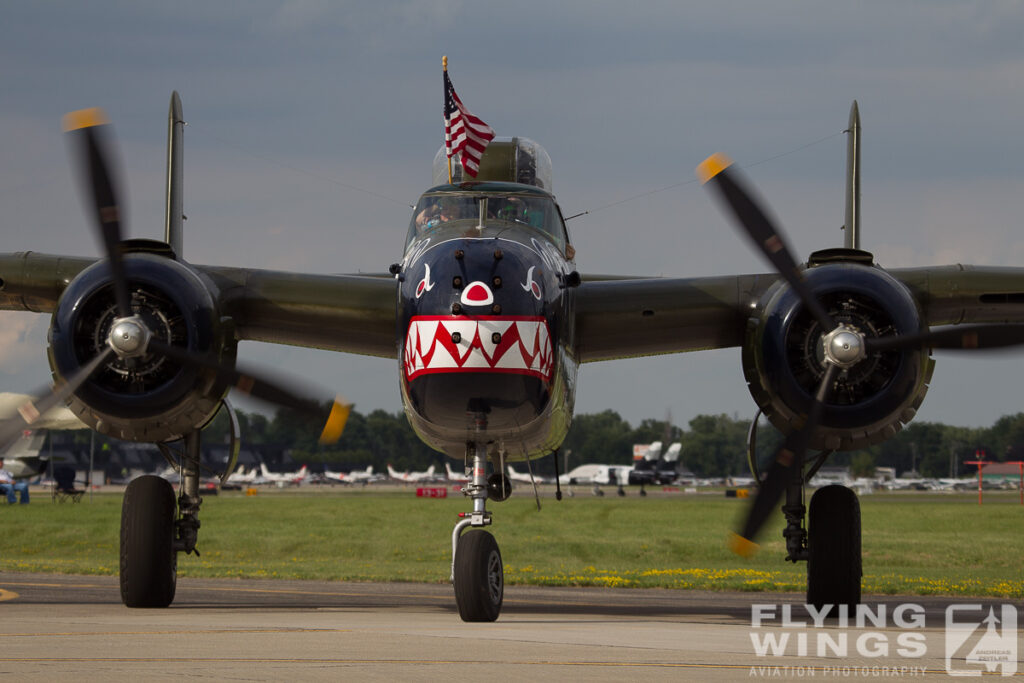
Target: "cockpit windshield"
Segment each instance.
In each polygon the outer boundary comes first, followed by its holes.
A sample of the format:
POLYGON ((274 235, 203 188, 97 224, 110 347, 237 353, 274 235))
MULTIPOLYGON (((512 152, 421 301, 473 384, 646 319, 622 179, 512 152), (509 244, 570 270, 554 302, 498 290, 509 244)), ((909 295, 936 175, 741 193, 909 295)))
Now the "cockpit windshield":
POLYGON ((523 226, 534 229, 544 234, 562 250, 566 245, 566 233, 559 210, 551 197, 533 193, 501 192, 461 192, 444 191, 428 193, 422 196, 414 210, 407 239, 407 244, 420 235, 452 229, 484 235, 513 226, 523 226))

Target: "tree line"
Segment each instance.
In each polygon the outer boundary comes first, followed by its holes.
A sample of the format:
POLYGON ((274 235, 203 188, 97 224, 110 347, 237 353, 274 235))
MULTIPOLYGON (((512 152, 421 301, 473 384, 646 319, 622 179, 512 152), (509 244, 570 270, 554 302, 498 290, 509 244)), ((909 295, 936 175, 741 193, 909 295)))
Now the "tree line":
MULTIPOLYGON (((403 413, 376 410, 364 415, 353 409, 340 442, 326 447, 316 442, 322 425, 308 417, 284 409, 273 416, 238 411, 243 447, 253 450, 269 463, 281 463, 288 455, 294 462, 345 470, 372 465, 380 472, 390 463, 398 470, 427 468, 431 463, 443 468, 443 456, 418 440, 403 413)), ((576 415, 560 453, 558 467, 562 472, 584 463, 629 464, 632 460, 632 445, 661 440, 667 445, 679 441, 682 445, 681 466, 700 477, 744 476, 748 472, 746 448, 749 421, 735 415, 699 415, 690 420, 685 429, 666 420, 646 419, 634 427, 616 412, 609 410, 600 413, 576 415)), ((870 476, 876 467, 892 467, 899 473, 914 471, 925 477, 963 476, 976 470, 963 464, 981 452, 988 461, 1024 460, 1024 412, 999 418, 990 428, 967 428, 927 422, 911 424, 892 439, 864 450, 834 454, 827 464, 849 466, 855 476, 870 476)), ((208 446, 228 442, 229 422, 222 410, 203 431, 203 442, 208 446)), ((767 423, 758 429, 758 459, 769 462, 782 439, 767 423)), ((550 475, 556 471, 552 456, 531 462, 534 472, 550 475)), ((64 438, 79 444, 88 444, 88 432, 68 432, 64 438)), ((115 448, 118 441, 97 435, 98 442, 115 448)))

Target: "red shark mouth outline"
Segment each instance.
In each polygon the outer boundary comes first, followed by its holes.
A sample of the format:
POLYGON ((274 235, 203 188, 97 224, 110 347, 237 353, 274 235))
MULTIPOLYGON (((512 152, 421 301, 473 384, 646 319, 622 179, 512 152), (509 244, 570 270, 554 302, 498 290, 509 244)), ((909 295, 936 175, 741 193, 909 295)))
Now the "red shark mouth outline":
POLYGON ((403 364, 406 380, 411 380, 426 374, 470 372, 524 374, 550 382, 553 373, 554 359, 550 334, 546 319, 541 316, 476 316, 469 318, 462 316, 413 316, 407 329, 403 352, 403 364), (494 344, 493 337, 494 332, 500 333, 500 341, 494 344), (458 333, 460 338, 458 344, 452 340, 453 333, 458 333))

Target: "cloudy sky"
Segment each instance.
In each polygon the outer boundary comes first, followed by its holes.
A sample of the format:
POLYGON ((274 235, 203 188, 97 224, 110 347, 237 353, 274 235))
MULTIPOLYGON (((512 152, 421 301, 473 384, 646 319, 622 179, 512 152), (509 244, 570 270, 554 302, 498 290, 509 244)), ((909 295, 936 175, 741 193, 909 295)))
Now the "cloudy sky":
MULTIPOLYGON (((502 135, 526 135, 544 144, 554 163, 554 189, 565 214, 592 212, 569 223, 581 272, 698 276, 767 270, 692 177, 694 167, 710 153, 723 150, 743 166, 774 209, 800 256, 842 242, 845 129, 851 100, 858 99, 863 121, 863 245, 886 267, 958 263, 1024 266, 1024 131, 1024 7, 1021 2, 773 3, 396 1, 54 2, 6 4, 0 24, 0 250, 98 255, 71 176, 59 119, 69 110, 102 105, 115 123, 128 187, 131 236, 156 238, 162 235, 166 113, 172 89, 181 92, 185 117, 185 257, 193 262, 317 272, 382 271, 399 258, 411 205, 430 182, 430 161, 441 143, 441 55, 449 55, 452 80, 465 103, 502 135)), ((614 409, 633 422, 666 414, 682 425, 701 412, 751 416, 755 410, 742 380, 739 349, 587 365, 580 371, 578 412, 614 409)), ((1024 408, 1019 358, 973 359, 942 357, 918 419, 979 426, 1024 408)), ((240 356, 344 393, 362 410, 400 410, 396 362, 244 342, 240 356)), ((0 317, 0 391, 29 391, 47 379, 44 316, 3 313, 0 317)))

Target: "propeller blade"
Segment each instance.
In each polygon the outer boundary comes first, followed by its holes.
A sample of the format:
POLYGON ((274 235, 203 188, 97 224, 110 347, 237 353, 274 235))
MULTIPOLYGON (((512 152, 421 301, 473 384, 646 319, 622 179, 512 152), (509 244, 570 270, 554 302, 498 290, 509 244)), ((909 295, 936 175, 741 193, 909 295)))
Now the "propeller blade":
POLYGON ((66 402, 69 396, 80 386, 102 365, 114 354, 114 350, 108 347, 84 366, 80 368, 62 384, 46 388, 38 392, 31 398, 18 406, 16 414, 0 423, 0 445, 5 444, 17 436, 23 430, 30 427, 53 408, 66 402))
POLYGON ((730 209, 744 232, 754 244, 798 294, 802 301, 820 325, 823 333, 831 332, 836 326, 821 304, 811 292, 783 236, 760 207, 749 190, 745 188, 742 179, 732 167, 732 161, 722 154, 714 154, 697 167, 697 174, 702 183, 716 189, 720 198, 730 209))
POLYGON ((823 409, 840 369, 837 365, 829 363, 819 385, 803 426, 787 436, 759 487, 749 510, 742 530, 730 537, 730 548, 739 555, 748 556, 754 553, 758 546, 754 540, 781 499, 794 474, 794 467, 802 468, 809 440, 820 420, 823 409))
POLYGON ((78 163, 80 176, 86 185, 89 198, 112 273, 112 278, 119 315, 124 318, 131 315, 130 299, 122 261, 122 251, 121 206, 110 169, 111 134, 109 121, 102 110, 95 108, 72 112, 64 116, 64 130, 74 142, 74 155, 78 163))
MULTIPOLYGON (((117 185, 111 168, 113 143, 112 130, 108 119, 102 110, 94 108, 71 112, 64 117, 63 128, 72 141, 72 153, 98 228, 111 272, 111 277, 119 317, 132 317, 131 298, 124 267, 123 250, 122 212, 117 185)), ((303 397, 280 382, 222 363, 218 358, 190 352, 154 338, 148 338, 146 351, 160 354, 185 366, 209 368, 217 374, 217 380, 265 402, 311 414, 321 413, 322 405, 303 397)), ((55 387, 51 394, 41 393, 42 399, 28 401, 19 408, 20 420, 14 417, 7 423, 0 423, 0 439, 9 432, 15 435, 51 407, 63 401, 103 363, 114 353, 114 349, 107 349, 60 387, 55 387)), ((337 396, 320 438, 323 444, 338 441, 352 406, 337 396)))
MULTIPOLYGON (((149 351, 161 354, 184 365, 203 367, 213 370, 217 373, 218 380, 250 396, 268 403, 314 415, 322 414, 322 404, 304 397, 287 387, 279 380, 272 380, 260 374, 246 371, 240 368, 225 365, 216 358, 193 353, 151 337, 148 346, 149 351)), ((337 397, 334 401, 328 418, 320 438, 321 443, 333 443, 337 441, 343 430, 352 405, 337 397)))
POLYGON ((320 444, 332 444, 338 441, 343 431, 352 408, 353 404, 346 402, 338 395, 334 402, 329 416, 319 439, 320 444))
POLYGON ((1024 344, 1024 324, 954 326, 939 328, 903 335, 865 339, 865 348, 866 352, 890 351, 917 348, 927 348, 953 350, 986 349, 1003 348, 1024 344))

